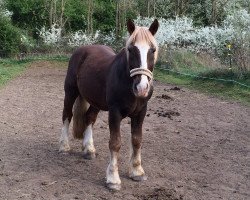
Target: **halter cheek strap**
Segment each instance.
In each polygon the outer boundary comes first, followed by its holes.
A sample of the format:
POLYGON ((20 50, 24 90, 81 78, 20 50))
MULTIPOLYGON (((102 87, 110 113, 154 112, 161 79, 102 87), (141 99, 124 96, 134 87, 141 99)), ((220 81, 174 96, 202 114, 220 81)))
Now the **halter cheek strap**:
POLYGON ((136 75, 145 75, 149 77, 151 79, 153 79, 153 74, 150 70, 141 68, 135 68, 131 70, 130 73, 130 77, 132 77, 136 75))

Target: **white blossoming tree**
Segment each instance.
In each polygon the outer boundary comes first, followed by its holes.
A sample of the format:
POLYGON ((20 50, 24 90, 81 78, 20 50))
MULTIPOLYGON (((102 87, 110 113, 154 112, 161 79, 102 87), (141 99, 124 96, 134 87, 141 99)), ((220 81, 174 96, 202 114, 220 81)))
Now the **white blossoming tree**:
MULTIPOLYGON (((249 68, 250 50, 250 14, 246 10, 242 9, 229 14, 223 22, 222 26, 194 27, 192 20, 186 17, 179 18, 177 16, 175 20, 170 19, 168 20, 161 18, 159 19, 160 27, 157 33, 156 37, 159 44, 162 47, 166 45, 171 48, 181 47, 197 52, 206 52, 215 53, 221 57, 224 53, 228 44, 233 45, 234 49, 234 60, 243 68, 240 70, 246 70, 249 68)), ((136 19, 136 23, 143 26, 148 26, 153 20, 153 18, 143 18, 139 17, 136 19)))
POLYGON ((74 47, 82 45, 88 45, 96 43, 99 37, 99 33, 98 29, 94 35, 88 34, 84 32, 81 30, 78 31, 71 34, 70 35, 69 39, 68 40, 68 45, 74 47))
POLYGON ((62 38, 61 31, 62 33, 62 29, 60 28, 58 28, 57 24, 53 24, 51 28, 49 29, 45 29, 47 28, 43 27, 38 31, 39 35, 43 40, 45 44, 49 45, 56 44, 60 42, 62 38))

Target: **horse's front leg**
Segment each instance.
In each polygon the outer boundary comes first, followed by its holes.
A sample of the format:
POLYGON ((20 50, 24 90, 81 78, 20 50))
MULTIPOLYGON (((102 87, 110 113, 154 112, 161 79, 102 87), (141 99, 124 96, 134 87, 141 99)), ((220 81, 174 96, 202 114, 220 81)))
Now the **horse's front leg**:
POLYGON ((129 173, 129 177, 134 180, 137 181, 142 181, 147 179, 147 177, 145 175, 144 169, 142 168, 141 161, 141 152, 142 132, 142 126, 145 115, 146 114, 147 106, 145 106, 141 112, 138 115, 131 117, 131 149, 130 154, 129 173))
POLYGON ((118 156, 121 145, 120 125, 120 123, 122 119, 120 112, 116 109, 110 109, 109 112, 109 118, 110 138, 109 142, 110 156, 110 162, 107 169, 106 174, 107 182, 107 186, 109 189, 116 190, 120 190, 121 188, 121 181, 119 176, 118 167, 118 156))

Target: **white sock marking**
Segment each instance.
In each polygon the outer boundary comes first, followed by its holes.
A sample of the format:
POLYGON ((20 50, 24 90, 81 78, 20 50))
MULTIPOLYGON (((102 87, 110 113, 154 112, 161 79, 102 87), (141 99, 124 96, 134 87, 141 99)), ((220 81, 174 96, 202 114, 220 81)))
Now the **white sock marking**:
POLYGON ((91 152, 93 152, 94 154, 95 150, 93 139, 93 136, 92 125, 89 125, 86 129, 84 133, 84 137, 83 142, 84 153, 91 152))
POLYGON ((107 179, 107 183, 117 184, 121 184, 121 181, 119 176, 118 167, 118 153, 116 152, 112 152, 111 155, 110 162, 107 169, 106 174, 107 179))
POLYGON ((59 151, 66 151, 70 150, 69 141, 69 122, 68 118, 64 121, 61 133, 61 136, 59 142, 60 144, 59 151))

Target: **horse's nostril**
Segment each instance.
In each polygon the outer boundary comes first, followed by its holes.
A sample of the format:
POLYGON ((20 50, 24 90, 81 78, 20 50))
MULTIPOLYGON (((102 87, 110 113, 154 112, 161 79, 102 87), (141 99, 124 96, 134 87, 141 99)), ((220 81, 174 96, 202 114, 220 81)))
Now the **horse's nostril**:
POLYGON ((133 84, 133 90, 137 92, 138 91, 137 86, 136 84, 133 84))

